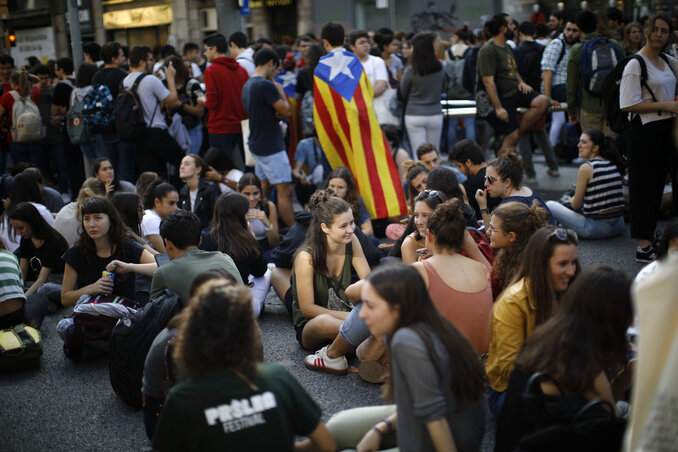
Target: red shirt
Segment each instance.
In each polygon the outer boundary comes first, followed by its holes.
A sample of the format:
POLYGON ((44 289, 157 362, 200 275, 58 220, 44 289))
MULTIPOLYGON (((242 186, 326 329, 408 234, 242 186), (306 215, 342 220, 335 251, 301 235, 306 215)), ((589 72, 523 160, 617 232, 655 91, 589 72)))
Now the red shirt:
POLYGON ((241 99, 242 89, 249 77, 247 71, 237 63, 235 59, 230 57, 217 57, 205 71, 204 76, 206 87, 206 97, 205 106, 209 111, 207 125, 209 134, 241 133, 241 121, 247 118, 241 99))
MULTIPOLYGON (((0 104, 6 113, 9 117, 11 124, 12 116, 12 110, 14 102, 14 98, 10 92, 14 90, 9 90, 4 92, 0 98, 0 104)), ((39 103, 40 91, 39 86, 36 85, 32 87, 31 100, 39 107, 39 103)), ((8 133, 7 138, 8 143, 12 141, 11 137, 11 133, 8 133)))

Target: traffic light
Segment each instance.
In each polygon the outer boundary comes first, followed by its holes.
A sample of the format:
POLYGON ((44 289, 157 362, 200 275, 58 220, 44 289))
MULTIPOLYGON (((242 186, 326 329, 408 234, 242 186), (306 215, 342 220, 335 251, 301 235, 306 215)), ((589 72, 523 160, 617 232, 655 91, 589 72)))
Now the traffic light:
POLYGON ((15 47, 16 45, 16 35, 12 32, 11 31, 8 35, 9 47, 15 47))

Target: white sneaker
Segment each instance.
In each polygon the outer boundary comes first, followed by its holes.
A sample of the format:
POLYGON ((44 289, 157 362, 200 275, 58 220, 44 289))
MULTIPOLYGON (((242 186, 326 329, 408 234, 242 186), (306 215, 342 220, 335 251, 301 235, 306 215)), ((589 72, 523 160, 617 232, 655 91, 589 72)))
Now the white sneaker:
POLYGON ((304 363, 307 368, 311 370, 329 373, 337 375, 344 375, 348 373, 348 364, 346 358, 343 356, 332 359, 327 356, 327 346, 325 346, 312 355, 309 355, 304 358, 304 363))

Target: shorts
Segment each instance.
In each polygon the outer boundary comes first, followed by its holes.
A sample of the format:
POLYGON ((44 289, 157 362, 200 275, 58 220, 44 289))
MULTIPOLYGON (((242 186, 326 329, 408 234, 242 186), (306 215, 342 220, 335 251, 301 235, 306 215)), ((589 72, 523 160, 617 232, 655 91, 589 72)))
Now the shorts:
POLYGON ((303 331, 305 327, 307 322, 306 322, 299 327, 295 326, 294 327, 296 335, 296 338, 299 344, 303 347, 304 349, 302 340, 303 336, 303 331))
POLYGON ((517 113, 516 109, 521 107, 525 108, 529 108, 533 99, 541 94, 535 90, 528 93, 523 93, 519 90, 517 93, 509 97, 499 97, 503 108, 507 110, 509 118, 508 122, 504 122, 496 116, 496 112, 494 112, 486 119, 494 131, 495 135, 502 137, 507 135, 519 128, 519 122, 517 119, 517 113))
POLYGON ((274 154, 265 156, 255 155, 255 173, 262 181, 267 180, 271 185, 275 185, 283 183, 288 183, 292 181, 290 162, 286 151, 284 150, 274 154))

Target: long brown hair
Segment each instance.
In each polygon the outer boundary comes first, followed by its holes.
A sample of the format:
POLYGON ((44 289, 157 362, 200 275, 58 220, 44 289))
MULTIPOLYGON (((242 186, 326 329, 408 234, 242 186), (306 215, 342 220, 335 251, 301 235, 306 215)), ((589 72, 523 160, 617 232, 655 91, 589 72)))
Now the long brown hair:
POLYGON ((582 394, 594 388, 594 380, 601 371, 612 371, 626 362, 627 343, 625 333, 633 318, 631 299, 631 279, 624 271, 601 266, 585 270, 568 290, 562 301, 559 311, 550 319, 533 332, 516 358, 516 365, 528 373, 543 372, 553 376, 567 392, 582 394))
POLYGON ((93 260, 97 253, 96 246, 93 240, 87 233, 83 224, 83 219, 86 214, 107 214, 109 221, 109 228, 107 234, 110 244, 112 250, 124 250, 129 237, 124 224, 117 210, 108 198, 99 196, 94 196, 84 201, 80 209, 80 227, 81 229, 79 238, 74 245, 83 251, 85 258, 89 261, 93 260))
POLYGON ((16 91, 20 94, 21 97, 25 97, 30 95, 32 91, 32 86, 30 78, 28 72, 24 71, 18 71, 12 73, 10 77, 10 83, 16 87, 16 91))
POLYGON ((329 181, 334 178, 339 178, 345 181, 347 188, 346 194, 343 199, 350 205, 353 212, 354 218, 357 221, 359 217, 361 209, 361 205, 356 184, 351 172, 347 167, 341 166, 332 170, 326 179, 329 185, 329 181))
POLYGON ((416 190, 412 185, 413 178, 414 180, 419 174, 424 173, 428 174, 430 172, 422 162, 415 162, 409 159, 403 162, 403 167, 406 172, 406 179, 408 183, 408 197, 410 201, 410 209, 413 213, 414 209, 414 200, 418 194, 416 190))
POLYGON ((219 251, 227 254, 237 261, 257 259, 261 254, 259 246, 255 239, 249 231, 247 221, 245 217, 249 207, 249 201, 245 196, 239 193, 228 193, 220 195, 215 204, 211 227, 211 238, 216 244, 219 251))
MULTIPOLYGON (((407 327, 415 331, 424 343, 429 357, 435 368, 441 381, 445 380, 448 375, 451 379, 451 393, 459 404, 458 409, 469 403, 475 403, 483 397, 484 389, 484 372, 477 354, 466 338, 448 321, 440 315, 431 300, 423 279, 413 267, 400 263, 383 265, 371 272, 367 279, 379 296, 385 300, 391 308, 398 311, 399 315, 395 331, 407 327), (448 368, 441 368, 434 344, 433 336, 439 339, 448 355, 448 368)), ((383 393, 385 398, 393 399, 393 380, 391 372, 383 393)), ((390 344, 393 337, 393 333, 386 341, 390 344)))

